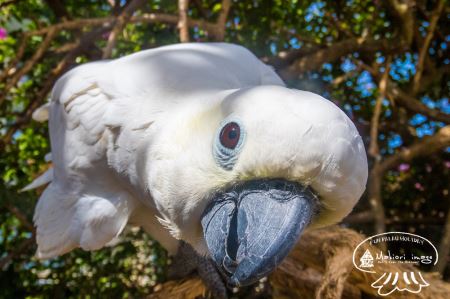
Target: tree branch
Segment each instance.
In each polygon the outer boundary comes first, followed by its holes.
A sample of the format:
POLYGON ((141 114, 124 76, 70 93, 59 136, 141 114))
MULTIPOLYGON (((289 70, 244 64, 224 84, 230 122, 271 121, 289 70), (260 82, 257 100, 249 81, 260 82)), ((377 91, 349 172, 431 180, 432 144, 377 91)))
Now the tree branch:
MULTIPOLYGON (((36 30, 27 32, 28 36, 37 35, 42 35, 53 29, 59 30, 69 30, 78 29, 89 26, 111 26, 117 20, 118 16, 108 16, 110 17, 90 18, 65 21, 36 30)), ((178 16, 164 13, 146 13, 141 15, 133 16, 129 19, 128 23, 165 23, 174 25, 178 25, 178 16)), ((216 23, 213 23, 202 20, 189 19, 189 27, 199 27, 209 32, 215 32, 216 28, 216 23)))
POLYGON ((13 87, 14 87, 21 78, 30 71, 33 67, 42 57, 46 51, 52 41, 56 35, 59 30, 55 28, 48 31, 44 40, 38 49, 35 53, 25 64, 22 68, 17 71, 7 83, 5 87, 5 93, 0 96, 0 106, 1 106, 6 97, 6 93, 13 87))
POLYGON ((34 232, 35 229, 31 222, 28 219, 25 214, 22 213, 18 208, 13 205, 9 203, 6 203, 5 206, 10 212, 11 213, 18 219, 25 228, 31 232, 34 232))
POLYGON ((25 33, 22 37, 20 43, 18 50, 17 48, 17 53, 15 57, 2 72, 0 75, 0 82, 3 82, 9 76, 13 75, 16 71, 16 67, 18 63, 22 58, 25 52, 29 36, 29 35, 25 33))
POLYGON ((440 0, 437 5, 436 9, 432 13, 429 28, 421 49, 420 49, 418 62, 417 63, 416 72, 413 79, 413 94, 416 94, 419 88, 422 74, 424 69, 425 58, 428 52, 429 47, 435 31, 436 29, 437 23, 443 10, 444 6, 444 0, 440 0))
MULTIPOLYGON (((430 87, 430 86, 436 82, 440 82, 444 76, 450 73, 450 65, 446 64, 448 65, 443 65, 436 69, 430 72, 427 72, 425 76, 423 75, 420 83, 418 87, 417 93, 421 93, 427 91, 430 87)), ((410 89, 408 85, 407 90, 410 90, 412 87, 410 89)))
POLYGON ((335 77, 331 83, 332 86, 335 87, 339 86, 341 84, 351 78, 358 74, 361 70, 360 67, 357 67, 356 69, 349 72, 347 72, 342 75, 335 77))
POLYGON ((447 213, 446 224, 445 222, 443 233, 439 247, 438 251, 439 257, 438 263, 433 267, 433 270, 441 274, 442 275, 443 274, 449 260, 450 248, 450 208, 447 213))
POLYGON ((414 35, 414 22, 415 18, 414 17, 413 10, 414 2, 410 0, 402 1, 404 0, 388 0, 387 2, 389 7, 390 7, 392 12, 394 12, 395 16, 398 20, 404 42, 408 45, 411 45, 414 35))
POLYGON ((190 38, 189 37, 189 32, 188 15, 187 13, 189 5, 189 0, 179 0, 178 3, 179 15, 179 19, 178 28, 180 32, 180 41, 183 42, 189 42, 190 38))
MULTIPOLYGON (((384 208, 382 207, 381 190, 382 177, 387 170, 397 165, 403 161, 409 161, 418 156, 425 155, 435 152, 446 146, 450 145, 450 126, 444 127, 432 137, 425 138, 408 148, 404 149, 398 153, 388 157, 384 161, 380 161, 381 157, 377 153, 377 146, 373 144, 374 138, 378 138, 378 130, 373 128, 374 124, 375 116, 372 118, 371 135, 371 144, 369 148, 369 154, 376 159, 369 175, 369 182, 368 186, 369 202, 373 210, 374 216, 376 221, 375 225, 377 233, 381 233, 385 231, 385 223, 384 208)), ((389 83, 385 72, 379 82, 380 93, 384 88, 384 92, 388 91, 393 92, 399 98, 404 99, 404 93, 400 93, 400 88, 393 87, 393 83, 389 83)), ((408 99, 407 104, 411 105, 414 104, 414 108, 420 107, 420 111, 429 114, 436 111, 429 108, 417 101, 412 102, 408 99)), ((380 76, 370 67, 364 64, 362 66, 371 72, 375 76, 380 76)))
MULTIPOLYGON (((351 38, 337 42, 330 46, 325 48, 317 49, 303 56, 301 51, 296 50, 297 56, 295 60, 287 67, 281 70, 280 71, 280 75, 285 79, 293 79, 301 73, 318 69, 325 63, 335 61, 346 55, 357 51, 369 53, 373 53, 378 51, 382 51, 387 54, 395 53, 404 49, 398 45, 387 40, 375 40, 371 38, 365 38, 359 37, 357 38, 351 38)), ((290 61, 293 57, 286 56, 290 61)))
POLYGON ((297 59, 311 54, 319 50, 321 48, 318 46, 306 45, 299 49, 295 49, 287 51, 281 51, 275 56, 266 57, 262 57, 261 60, 266 63, 273 66, 274 68, 279 70, 287 67, 291 64, 297 59))
POLYGON ((4 257, 0 259, 0 269, 4 269, 13 259, 25 251, 30 247, 35 244, 35 240, 34 233, 30 238, 25 240, 20 244, 17 247, 4 257))
MULTIPOLYGON (((396 215, 385 220, 386 225, 414 225, 416 226, 420 224, 429 225, 434 225, 442 227, 445 223, 445 219, 434 217, 416 218, 418 217, 411 218, 411 215, 396 215)), ((374 221, 375 217, 373 211, 369 210, 370 211, 365 211, 353 214, 351 214, 342 221, 342 223, 347 224, 357 224, 368 223, 374 221)))
POLYGON ((404 92, 393 82, 389 81, 388 84, 388 95, 394 98, 396 103, 400 105, 413 112, 422 114, 432 119, 443 122, 449 125, 450 121, 450 115, 444 112, 434 109, 429 108, 418 100, 404 92))
POLYGON ((222 4, 221 11, 217 20, 216 27, 214 31, 214 35, 216 39, 216 40, 220 41, 224 40, 226 25, 227 18, 231 7, 231 0, 222 0, 222 4))
POLYGON ((378 94, 375 105, 374 110, 371 121, 370 142, 368 153, 375 159, 379 159, 378 134, 379 121, 382 107, 382 103, 386 96, 386 89, 390 66, 392 58, 388 57, 383 74, 379 83, 378 94))
POLYGON ((4 8, 10 5, 15 4, 23 0, 9 0, 7 1, 2 2, 4 3, 0 3, 0 9, 3 8, 4 8))
MULTIPOLYGON (((396 104, 398 104, 415 113, 419 113, 424 115, 432 119, 443 122, 447 124, 450 123, 450 115, 444 112, 434 109, 429 108, 418 100, 401 90, 395 83, 388 79, 387 84, 387 93, 388 97, 394 99, 396 104)), ((362 67, 371 73, 372 76, 378 81, 382 80, 377 71, 376 71, 371 67, 360 61, 361 68, 362 67)), ((444 72, 445 68, 441 71, 444 72)))
POLYGON ((104 48, 102 58, 106 59, 111 57, 112 51, 116 44, 118 35, 122 32, 124 27, 131 17, 134 12, 147 2, 143 0, 132 0, 125 8, 122 13, 118 16, 112 31, 109 35, 108 39, 107 44, 104 48))
POLYGON ((381 194, 381 186, 383 175, 379 168, 381 157, 379 152, 378 139, 378 129, 382 106, 382 102, 386 96, 386 90, 390 65, 391 61, 391 57, 388 57, 385 65, 385 69, 378 86, 379 93, 377 97, 371 122, 370 137, 370 144, 368 152, 374 159, 374 164, 369 174, 368 191, 369 202, 375 216, 375 229, 376 233, 382 233, 386 231, 385 220, 385 212, 381 194))
POLYGON ((335 15, 327 11, 326 13, 325 11, 325 17, 326 17, 330 20, 332 24, 331 27, 334 27, 338 29, 338 31, 342 32, 343 33, 348 37, 355 37, 355 34, 350 30, 346 29, 341 20, 335 15))
POLYGON ((415 158, 419 156, 424 156, 429 155, 442 149, 450 145, 450 125, 447 125, 439 130, 439 131, 432 136, 424 138, 412 145, 406 148, 404 148, 395 154, 388 157, 380 163, 380 171, 384 172, 396 166, 404 161, 408 162, 415 158))

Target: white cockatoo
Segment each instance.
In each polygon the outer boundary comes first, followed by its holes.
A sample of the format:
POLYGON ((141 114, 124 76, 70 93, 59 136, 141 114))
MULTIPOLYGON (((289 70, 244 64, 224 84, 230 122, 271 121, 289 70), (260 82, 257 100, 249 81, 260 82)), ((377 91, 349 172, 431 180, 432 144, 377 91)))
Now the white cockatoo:
POLYGON ((29 187, 50 182, 38 201, 34 218, 37 229, 37 256, 44 259, 60 255, 79 247, 89 251, 99 249, 118 236, 127 224, 140 225, 172 254, 176 252, 180 241, 187 243, 200 255, 210 257, 230 284, 238 286, 253 283, 273 270, 296 243, 305 227, 318 227, 338 222, 350 212, 364 191, 368 172, 365 150, 362 140, 350 119, 333 103, 313 93, 287 88, 274 71, 243 47, 224 43, 191 44, 187 43, 143 51, 114 60, 89 63, 76 67, 58 80, 53 90, 49 104, 35 112, 34 117, 41 120, 49 119, 53 168, 29 187))

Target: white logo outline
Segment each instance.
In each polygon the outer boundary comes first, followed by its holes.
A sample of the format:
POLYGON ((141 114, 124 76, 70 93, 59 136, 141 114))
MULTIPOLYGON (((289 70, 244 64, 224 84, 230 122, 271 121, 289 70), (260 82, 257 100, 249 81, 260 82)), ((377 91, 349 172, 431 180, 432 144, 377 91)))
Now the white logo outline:
MULTIPOLYGON (((409 271, 401 273, 395 271, 395 274, 385 272, 375 281, 370 286, 378 290, 377 293, 381 296, 387 296, 391 294, 395 291, 399 291, 401 292, 406 291, 417 294, 425 287, 430 285, 423 277, 420 271, 414 272, 409 271), (400 282, 405 282, 406 287, 400 287, 396 284, 400 282)), ((372 267, 367 264, 363 264, 363 259, 364 255, 367 262, 370 263, 370 257, 374 258, 368 248, 360 258, 361 264, 358 266, 356 262, 356 254, 359 248, 369 240, 385 235, 393 235, 397 234, 404 235, 408 235, 426 241, 434 250, 436 258, 433 265, 436 265, 438 261, 438 253, 437 249, 432 242, 422 236, 410 233, 394 231, 396 232, 388 232, 371 236, 359 243, 353 252, 352 260, 354 267, 363 272, 372 273, 376 274, 377 272, 371 269, 372 267)))

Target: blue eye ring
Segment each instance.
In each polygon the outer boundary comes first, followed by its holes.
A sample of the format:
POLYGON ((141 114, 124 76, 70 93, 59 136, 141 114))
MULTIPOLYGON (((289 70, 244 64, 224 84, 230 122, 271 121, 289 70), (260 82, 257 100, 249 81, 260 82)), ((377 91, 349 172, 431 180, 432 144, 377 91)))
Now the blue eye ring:
POLYGON ((227 170, 231 170, 237 161, 239 152, 241 151, 246 135, 245 129, 240 120, 235 118, 228 118, 221 122, 221 123, 214 139, 213 146, 213 154, 216 161, 221 167, 227 170), (237 141, 232 139, 233 143, 231 144, 227 143, 224 137, 235 138, 239 138, 237 141), (227 137, 224 133, 230 134, 227 137), (228 130, 230 128, 233 130, 228 130))

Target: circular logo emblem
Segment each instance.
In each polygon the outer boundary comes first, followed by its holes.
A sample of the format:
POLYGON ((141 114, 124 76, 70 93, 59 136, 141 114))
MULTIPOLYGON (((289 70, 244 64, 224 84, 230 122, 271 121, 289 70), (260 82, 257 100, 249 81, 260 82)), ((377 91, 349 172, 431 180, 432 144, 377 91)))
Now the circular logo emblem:
POLYGON ((366 239, 357 246, 353 253, 353 264, 359 271, 377 274, 379 278, 370 285, 377 289, 380 296, 387 296, 396 291, 407 291, 413 293, 419 293, 423 287, 430 286, 423 277, 418 267, 422 265, 435 265, 438 260, 438 252, 435 246, 427 239, 421 236, 409 233, 401 232, 389 232, 372 236, 366 239), (397 267, 392 266, 396 264, 403 264, 409 266, 404 267, 408 271, 399 272, 397 267))

